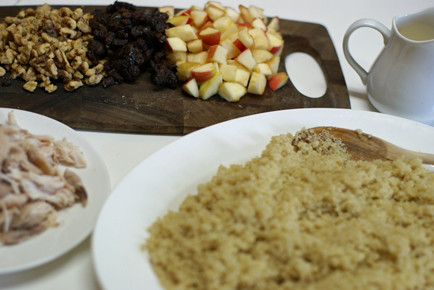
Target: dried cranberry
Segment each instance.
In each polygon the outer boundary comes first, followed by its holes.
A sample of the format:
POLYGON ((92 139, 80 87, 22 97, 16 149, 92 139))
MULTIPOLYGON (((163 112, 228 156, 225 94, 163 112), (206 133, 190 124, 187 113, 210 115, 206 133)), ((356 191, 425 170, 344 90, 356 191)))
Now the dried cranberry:
POLYGON ((10 86, 12 82, 12 80, 10 76, 4 76, 2 80, 2 86, 10 86))

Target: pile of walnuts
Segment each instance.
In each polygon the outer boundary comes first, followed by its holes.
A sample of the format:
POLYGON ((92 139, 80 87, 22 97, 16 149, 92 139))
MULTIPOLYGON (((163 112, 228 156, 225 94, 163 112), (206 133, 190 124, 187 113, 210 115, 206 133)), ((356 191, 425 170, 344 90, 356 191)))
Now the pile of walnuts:
POLYGON ((168 63, 163 49, 163 45, 166 38, 164 31, 172 25, 165 22, 169 16, 165 13, 154 10, 137 11, 134 5, 117 1, 113 4, 106 7, 106 11, 96 10, 92 13, 83 13, 82 9, 78 8, 73 11, 69 8, 52 9, 47 3, 35 9, 27 9, 22 11, 15 17, 6 17, 0 27, 0 77, 3 77, 2 86, 11 85, 11 79, 22 78, 25 82, 23 89, 32 92, 38 87, 42 88, 51 93, 57 90, 55 83, 64 82, 64 89, 71 92, 84 84, 95 85, 102 82, 104 87, 124 82, 134 82, 141 72, 147 70, 151 71, 151 80, 155 84, 173 88, 177 86, 176 67, 168 63))
POLYGON ((73 11, 66 7, 52 10, 48 3, 35 9, 22 10, 16 17, 6 17, 0 27, 0 63, 4 66, 0 68, 0 76, 5 76, 6 70, 10 72, 10 77, 3 77, 3 85, 10 85, 10 79, 22 78, 26 82, 23 87, 27 90, 32 92, 38 87, 43 88, 50 93, 56 91, 57 86, 52 83, 53 79, 65 82, 64 89, 70 91, 83 85, 83 81, 90 85, 98 84, 102 79, 102 66, 91 67, 92 63, 86 55, 88 42, 93 38, 89 24, 89 20, 92 16, 88 13, 84 14, 80 7, 73 11))

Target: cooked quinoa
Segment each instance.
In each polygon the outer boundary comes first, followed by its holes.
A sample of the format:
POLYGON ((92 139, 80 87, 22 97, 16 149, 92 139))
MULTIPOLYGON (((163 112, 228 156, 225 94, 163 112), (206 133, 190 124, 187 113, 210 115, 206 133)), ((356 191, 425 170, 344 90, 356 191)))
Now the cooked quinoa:
MULTIPOLYGON (((408 161, 351 161, 338 143, 321 140, 313 140, 309 143, 301 142, 290 134, 274 136, 260 157, 255 158, 243 165, 221 166, 211 181, 198 186, 198 194, 187 196, 177 212, 170 211, 149 228, 150 236, 146 243, 152 265, 162 284, 167 290, 198 289, 216 290, 333 289, 391 289, 434 289, 434 176, 421 167, 421 160, 408 161)), ((300 133, 309 135, 306 130, 300 133)))

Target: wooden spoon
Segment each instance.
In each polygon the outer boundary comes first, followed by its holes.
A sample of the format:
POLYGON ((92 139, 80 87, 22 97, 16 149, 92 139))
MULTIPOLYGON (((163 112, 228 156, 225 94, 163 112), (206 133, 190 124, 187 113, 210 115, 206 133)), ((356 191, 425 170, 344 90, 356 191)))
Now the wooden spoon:
POLYGON ((434 165, 434 154, 416 152, 404 149, 386 141, 368 134, 353 130, 335 127, 316 127, 307 130, 312 130, 317 134, 321 133, 324 129, 332 136, 340 139, 346 145, 347 151, 353 158, 355 160, 366 160, 370 161, 378 159, 385 160, 394 160, 402 156, 407 160, 418 158, 422 159, 423 164, 429 164, 434 165))

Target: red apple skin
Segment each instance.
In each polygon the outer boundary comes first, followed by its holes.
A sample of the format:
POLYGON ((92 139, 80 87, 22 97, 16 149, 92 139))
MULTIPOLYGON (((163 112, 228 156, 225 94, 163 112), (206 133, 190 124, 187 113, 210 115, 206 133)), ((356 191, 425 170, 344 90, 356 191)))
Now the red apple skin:
POLYGON ((184 15, 189 16, 191 15, 191 11, 193 10, 189 9, 187 10, 180 15, 184 15))
POLYGON ((209 61, 214 55, 218 45, 214 45, 210 47, 208 51, 208 55, 207 60, 209 61))
POLYGON ((238 39, 237 39, 232 43, 242 52, 248 48, 238 39))
POLYGON ((274 91, 280 88, 286 84, 289 78, 287 74, 284 72, 280 72, 271 78, 268 82, 268 86, 274 91))
POLYGON ((252 26, 252 24, 250 23, 241 23, 243 24, 238 24, 238 26, 242 27, 246 26, 244 27, 251 28, 252 26))
POLYGON ((278 52, 281 47, 282 46, 277 46, 273 47, 268 51, 273 54, 277 52, 278 52))
POLYGON ((189 20, 191 23, 192 19, 187 15, 178 15, 180 16, 175 16, 175 17, 167 21, 175 26, 179 26, 181 25, 188 24, 189 20))
POLYGON ((205 72, 195 72, 191 71, 192 75, 196 80, 199 83, 207 80, 213 77, 214 73, 209 71, 205 72))
MULTIPOLYGON (((200 33, 201 30, 206 28, 205 25, 209 23, 211 24, 213 23, 209 21, 209 17, 207 16, 206 16, 201 24, 196 27, 201 29, 197 32, 200 33)), ((212 26, 207 26, 210 27, 214 27, 212 26)))
POLYGON ((221 32, 217 30, 216 32, 209 34, 199 34, 201 39, 202 39, 203 43, 204 43, 211 46, 213 45, 217 45, 220 43, 221 33, 221 32))
POLYGON ((199 29, 198 33, 199 35, 201 31, 206 30, 204 29, 211 27, 209 28, 214 28, 213 23, 212 21, 208 21, 199 29))
POLYGON ((198 83, 205 81, 213 77, 216 71, 215 67, 213 67, 212 70, 202 71, 196 71, 192 70, 191 73, 193 77, 194 78, 195 78, 198 83))

